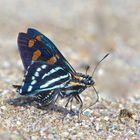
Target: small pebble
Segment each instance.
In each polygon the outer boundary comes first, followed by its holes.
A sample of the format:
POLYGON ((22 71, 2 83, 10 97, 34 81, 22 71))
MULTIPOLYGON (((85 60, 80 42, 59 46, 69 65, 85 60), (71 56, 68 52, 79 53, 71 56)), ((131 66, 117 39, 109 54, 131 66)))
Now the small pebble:
POLYGON ((83 114, 84 115, 88 117, 90 117, 92 113, 90 112, 92 111, 84 111, 83 114))
POLYGON ((38 136, 32 136, 32 140, 38 140, 38 136))
POLYGON ((83 134, 84 133, 80 132, 77 134, 77 137, 82 138, 83 134))
POLYGON ((17 121, 17 125, 21 125, 21 122, 19 121, 17 121))
POLYGON ((64 133, 63 131, 63 136, 66 137, 70 134, 69 133, 65 131, 64 133))
POLYGON ((95 126, 96 131, 99 131, 100 127, 99 123, 96 123, 95 126))
POLYGON ((118 125, 114 125, 116 124, 112 125, 112 129, 119 129, 118 125))
POLYGON ((109 119, 109 117, 107 116, 103 118, 105 119, 104 120, 108 121, 109 119))
POLYGON ((7 110, 7 107, 5 106, 1 106, 2 111, 3 110, 7 110))

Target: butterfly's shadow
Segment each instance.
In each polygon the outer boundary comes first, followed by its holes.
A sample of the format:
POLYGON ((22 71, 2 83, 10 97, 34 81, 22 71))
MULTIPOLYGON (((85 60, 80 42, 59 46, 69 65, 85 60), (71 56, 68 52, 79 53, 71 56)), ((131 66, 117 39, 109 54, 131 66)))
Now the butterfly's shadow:
POLYGON ((59 106, 53 103, 46 106, 38 106, 37 102, 36 104, 35 102, 35 98, 31 97, 22 96, 24 97, 19 97, 12 99, 8 99, 7 102, 9 105, 12 105, 16 107, 18 106, 27 107, 32 106, 38 109, 44 110, 48 112, 52 111, 62 113, 64 115, 68 114, 69 112, 70 114, 73 112, 71 112, 66 108, 59 106))

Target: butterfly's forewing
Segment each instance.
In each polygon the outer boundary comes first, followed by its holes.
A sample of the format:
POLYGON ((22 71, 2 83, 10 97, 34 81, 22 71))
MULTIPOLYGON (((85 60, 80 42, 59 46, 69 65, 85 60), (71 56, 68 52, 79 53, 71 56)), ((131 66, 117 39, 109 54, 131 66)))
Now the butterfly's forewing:
POLYGON ((38 41, 32 37, 25 33, 19 33, 18 40, 18 45, 19 49, 23 64, 24 64, 25 69, 26 71, 27 67, 31 64, 31 61, 40 60, 40 61, 49 62, 48 60, 53 57, 53 53, 51 52, 50 51, 47 47, 44 47, 46 46, 42 44, 41 41, 38 41))
POLYGON ((45 36, 38 31, 34 29, 29 28, 27 32, 28 33, 19 33, 18 40, 18 45, 20 52, 21 57, 25 68, 25 71, 30 64, 32 60, 38 60, 46 62, 50 64, 54 64, 62 67, 67 71, 71 73, 75 73, 75 71, 72 67, 64 57, 53 43, 45 36))
POLYGON ((30 38, 26 33, 19 33, 18 38, 17 42, 18 40, 18 46, 21 58, 25 69, 25 71, 30 64, 31 64, 33 52, 35 51, 35 47, 34 50, 32 47, 32 50, 29 46, 29 42, 30 38))
POLYGON ((24 81, 22 86, 19 92, 22 95, 29 95, 36 96, 43 93, 43 96, 46 92, 46 95, 52 91, 63 88, 67 82, 69 82, 71 79, 71 74, 67 72, 61 67, 54 64, 55 65, 48 64, 44 62, 40 61, 33 61, 29 67, 28 67, 26 72, 24 81))

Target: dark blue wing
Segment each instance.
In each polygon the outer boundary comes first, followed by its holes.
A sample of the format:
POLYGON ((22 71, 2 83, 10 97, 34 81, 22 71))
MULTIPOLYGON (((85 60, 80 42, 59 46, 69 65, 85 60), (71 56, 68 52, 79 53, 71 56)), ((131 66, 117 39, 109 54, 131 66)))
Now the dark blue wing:
POLYGON ((48 64, 44 62, 40 61, 33 61, 29 67, 28 67, 26 72, 25 74, 25 78, 22 86, 20 90, 19 88, 19 93, 22 95, 37 96, 39 94, 44 93, 42 94, 46 93, 46 95, 51 91, 63 88, 67 82, 69 82, 71 79, 71 74, 66 71, 61 67, 54 64, 55 65, 48 64))
POLYGON ((27 32, 28 33, 19 33, 18 40, 18 45, 20 53, 25 69, 26 70, 29 65, 30 65, 32 60, 38 60, 46 62, 50 64, 55 64, 59 66, 63 67, 63 69, 71 73, 75 73, 75 71, 72 67, 64 57, 53 43, 45 36, 38 31, 34 29, 29 28, 27 32))

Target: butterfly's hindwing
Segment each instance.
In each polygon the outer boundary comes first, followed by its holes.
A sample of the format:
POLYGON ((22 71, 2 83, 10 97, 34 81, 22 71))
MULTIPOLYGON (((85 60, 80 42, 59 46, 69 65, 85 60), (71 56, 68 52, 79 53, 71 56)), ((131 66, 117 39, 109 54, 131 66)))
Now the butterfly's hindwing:
POLYGON ((34 61, 32 63, 27 70, 23 84, 22 88, 19 90, 21 95, 31 95, 35 96, 40 93, 42 92, 43 94, 45 91, 47 96, 47 92, 54 90, 63 88, 67 82, 68 83, 71 79, 71 74, 65 71, 63 68, 56 65, 50 65, 44 62, 40 61, 34 61))

